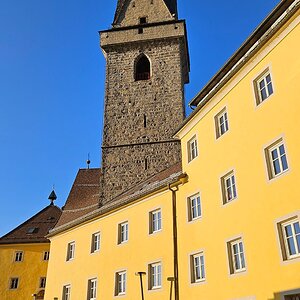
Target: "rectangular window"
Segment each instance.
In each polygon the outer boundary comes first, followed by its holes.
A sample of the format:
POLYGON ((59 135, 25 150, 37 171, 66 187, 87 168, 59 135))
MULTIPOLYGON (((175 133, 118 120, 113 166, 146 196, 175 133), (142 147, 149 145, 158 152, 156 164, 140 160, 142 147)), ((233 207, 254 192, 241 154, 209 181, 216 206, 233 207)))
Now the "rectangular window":
POLYGON ((50 252, 49 251, 45 251, 43 254, 43 259, 44 261, 48 261, 49 259, 50 252))
POLYGON ((46 277, 41 277, 40 279, 39 288, 45 288, 46 286, 46 277))
POLYGON ((283 255, 285 260, 293 259, 295 258, 299 258, 300 256, 300 225, 299 220, 300 219, 296 218, 291 219, 293 220, 285 221, 279 224, 279 227, 282 245, 283 255))
POLYGON ((62 300, 69 300, 71 299, 70 295, 71 297, 71 285, 66 285, 62 287, 64 288, 63 289, 62 300))
POLYGON ((128 222, 125 222, 118 225, 118 243, 120 244, 124 243, 128 241, 128 222))
POLYGON ((161 230, 162 226, 161 210, 159 209, 151 212, 150 213, 150 234, 157 232, 161 230))
POLYGON ((286 153, 285 146, 282 139, 280 139, 265 150, 268 169, 269 179, 275 178, 283 173, 288 170, 288 165, 286 153))
POLYGON ((115 286, 115 294, 116 296, 120 295, 124 295, 126 292, 126 271, 121 271, 123 272, 118 272, 116 273, 115 286))
POLYGON ((273 94, 273 87, 271 75, 270 71, 267 69, 265 72, 254 81, 254 85, 256 97, 256 101, 257 105, 258 105, 268 98, 270 96, 273 94))
POLYGON ((17 289, 19 285, 19 278, 11 278, 10 281, 10 289, 17 289))
POLYGON ((198 254, 191 255, 191 273, 192 283, 200 282, 205 280, 205 270, 204 257, 203 253, 196 253, 198 254))
POLYGON ((95 278, 88 280, 88 295, 87 299, 90 300, 96 300, 97 294, 97 279, 95 278))
POLYGON ((67 261, 74 259, 75 255, 75 242, 70 242, 69 244, 68 242, 67 253, 67 261))
POLYGON ((15 262, 22 262, 23 260, 23 251, 16 251, 15 254, 15 260, 14 258, 15 262))
POLYGON ((189 221, 191 221, 197 219, 201 217, 201 202, 199 193, 188 198, 188 203, 189 217, 189 221))
POLYGON ((233 171, 231 171, 231 172, 221 178, 222 191, 223 195, 223 204, 225 204, 233 200, 238 197, 237 196, 236 181, 235 176, 233 171))
POLYGON ((100 232, 99 232, 92 234, 91 249, 91 253, 92 253, 96 252, 100 250, 100 232))
POLYGON ((228 119, 227 113, 226 109, 223 109, 215 118, 216 130, 216 134, 217 138, 218 138, 224 134, 229 130, 228 119))
POLYGON ((246 270, 245 258, 243 242, 241 238, 236 240, 230 241, 228 244, 229 262, 230 266, 230 270, 231 274, 238 273, 246 270))
POLYGON ((188 142, 188 162, 192 161, 194 159, 198 156, 198 149, 196 136, 195 136, 189 141, 188 142))
POLYGON ((149 280, 149 289, 156 289, 161 288, 162 282, 162 267, 161 263, 154 263, 149 265, 149 275, 150 273, 149 280))
POLYGON ((286 295, 284 296, 284 300, 300 300, 300 294, 295 294, 291 295, 286 295))

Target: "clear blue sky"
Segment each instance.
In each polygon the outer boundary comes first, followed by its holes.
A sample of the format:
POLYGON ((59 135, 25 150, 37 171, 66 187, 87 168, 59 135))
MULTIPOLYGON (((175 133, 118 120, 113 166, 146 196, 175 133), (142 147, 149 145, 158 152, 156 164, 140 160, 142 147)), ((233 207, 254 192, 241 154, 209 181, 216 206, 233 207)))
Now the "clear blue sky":
MULTIPOLYGON (((110 28, 117 0, 52 0, 48 1, 34 0, 0 0, 0 177, 1 197, 0 220, 0 236, 12 229, 47 205, 47 199, 54 183, 58 198, 57 205, 62 206, 66 199, 78 169, 86 166, 85 159, 90 152, 91 167, 99 167, 102 131, 104 90, 105 60, 99 48, 98 30, 110 28)), ((267 15, 279 2, 279 0, 252 0, 247 1, 229 0, 202 1, 196 0, 179 0, 179 17, 186 19, 187 23, 191 64, 190 84, 186 86, 186 98, 189 102, 267 15)))

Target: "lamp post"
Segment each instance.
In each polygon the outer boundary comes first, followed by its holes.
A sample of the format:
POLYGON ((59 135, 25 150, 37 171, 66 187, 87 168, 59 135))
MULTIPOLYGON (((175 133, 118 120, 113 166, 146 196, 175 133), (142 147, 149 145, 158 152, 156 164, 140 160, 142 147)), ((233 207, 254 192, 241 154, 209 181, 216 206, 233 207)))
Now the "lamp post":
POLYGON ((144 300, 144 296, 143 285, 143 275, 146 275, 146 272, 143 272, 139 271, 141 272, 137 272, 134 274, 140 277, 140 282, 141 294, 142 300, 144 300))
POLYGON ((173 283, 175 280, 175 278, 173 277, 169 277, 168 276, 167 281, 170 281, 171 282, 170 289, 170 300, 172 300, 172 293, 173 287, 173 283))

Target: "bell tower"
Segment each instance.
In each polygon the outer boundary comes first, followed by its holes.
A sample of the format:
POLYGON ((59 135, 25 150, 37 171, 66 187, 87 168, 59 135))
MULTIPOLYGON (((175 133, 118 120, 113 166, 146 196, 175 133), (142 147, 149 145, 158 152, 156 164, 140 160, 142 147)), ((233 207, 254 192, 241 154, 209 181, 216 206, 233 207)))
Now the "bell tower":
POLYGON ((101 204, 106 203, 139 182, 181 161, 180 142, 172 138, 173 133, 185 118, 184 99, 184 86, 189 80, 189 60, 186 33, 185 21, 177 19, 177 0, 118 0, 112 28, 100 32, 100 44, 106 59, 106 85, 102 153, 101 204))

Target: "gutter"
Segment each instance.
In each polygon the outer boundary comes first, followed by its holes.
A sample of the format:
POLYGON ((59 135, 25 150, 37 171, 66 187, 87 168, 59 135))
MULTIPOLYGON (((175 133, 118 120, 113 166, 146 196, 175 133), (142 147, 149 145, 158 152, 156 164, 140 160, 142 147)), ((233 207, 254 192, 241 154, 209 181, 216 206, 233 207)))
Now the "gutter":
MULTIPOLYGON (((173 137, 178 139, 178 134, 185 126, 209 101, 244 65, 267 43, 281 27, 284 24, 294 15, 299 8, 300 4, 299 0, 294 1, 290 0, 283 0, 276 8, 274 11, 278 12, 281 7, 280 14, 272 26, 268 27, 261 36, 257 37, 257 40, 253 40, 255 34, 258 29, 252 34, 242 46, 207 84, 188 105, 190 106, 193 111, 181 124, 174 133, 173 137), (247 51, 241 52, 246 43, 251 41, 251 43, 247 49, 247 51), (282 5, 285 4, 284 8, 288 7, 289 8, 282 12, 282 5), (239 60, 236 59, 239 53, 239 60), (288 6, 289 3, 293 3, 292 5, 288 6)), ((268 18, 272 17, 274 13, 273 11, 268 18)))
POLYGON ((69 229, 73 228, 91 220, 97 217, 104 216, 118 209, 123 208, 129 205, 133 202, 146 197, 147 196, 157 193, 161 191, 167 190, 169 186, 179 185, 181 183, 186 182, 187 174, 180 172, 181 173, 176 173, 174 177, 169 177, 159 183, 151 189, 147 189, 147 187, 144 191, 137 193, 133 194, 115 201, 110 202, 106 204, 102 207, 68 223, 62 225, 49 231, 49 233, 46 238, 52 237, 69 229))

